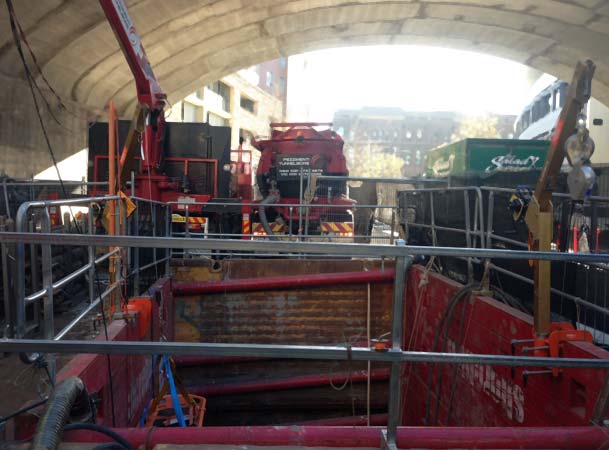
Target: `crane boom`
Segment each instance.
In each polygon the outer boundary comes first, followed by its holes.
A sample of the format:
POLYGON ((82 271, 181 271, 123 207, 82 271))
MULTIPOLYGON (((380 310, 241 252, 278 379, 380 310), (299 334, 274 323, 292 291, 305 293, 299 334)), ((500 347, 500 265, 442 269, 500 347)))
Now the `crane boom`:
POLYGON ((130 177, 131 171, 135 170, 135 157, 138 153, 140 141, 138 136, 142 136, 143 157, 142 166, 142 172, 150 176, 156 175, 162 159, 163 138, 165 130, 164 107, 168 96, 163 92, 153 71, 140 39, 123 0, 98 0, 115 35, 134 77, 137 91, 138 103, 120 159, 119 165, 118 190, 122 188, 130 177))
MULTIPOLYGON (((552 193, 563 162, 567 153, 565 149, 565 143, 576 127, 578 116, 590 97, 591 87, 591 82, 595 67, 592 61, 586 61, 577 63, 564 105, 558 120, 545 163, 532 198, 528 207, 525 220, 529 230, 529 246, 531 250, 550 251, 553 231, 553 216, 552 193)), ((544 337, 550 334, 551 328, 550 308, 551 290, 551 261, 534 261, 534 325, 536 336, 544 337)))
POLYGON ((109 23, 119 43, 135 79, 139 103, 147 106, 151 110, 160 109, 164 108, 167 96, 162 90, 158 81, 155 76, 140 39, 123 0, 99 0, 109 23))

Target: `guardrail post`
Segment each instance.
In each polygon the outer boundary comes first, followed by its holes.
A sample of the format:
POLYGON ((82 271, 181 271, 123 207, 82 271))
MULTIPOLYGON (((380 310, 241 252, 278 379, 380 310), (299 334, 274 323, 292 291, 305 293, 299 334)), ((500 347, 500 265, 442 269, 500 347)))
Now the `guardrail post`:
POLYGON ((394 244, 394 240, 395 226, 396 212, 395 207, 392 207, 391 210, 391 217, 390 244, 392 245, 394 244))
MULTIPOLYGON (((152 202, 150 202, 150 207, 152 215, 152 229, 153 237, 157 237, 157 207, 156 203, 152 202)), ((153 246, 153 259, 155 271, 156 271, 157 267, 156 263, 157 261, 157 248, 153 246)))
MULTIPOLYGON (((469 194, 467 190, 463 190, 464 202, 465 229, 466 245, 468 248, 472 248, 471 231, 470 203, 469 198, 469 194)), ((467 261, 467 271, 468 283, 472 283, 473 279, 473 271, 472 258, 468 256, 467 261)), ((474 222, 477 216, 477 208, 475 208, 474 222)))
MULTIPOLYGON (((44 335, 46 340, 53 340, 54 336, 54 319, 53 276, 52 251, 50 243, 42 245, 42 275, 43 287, 46 291, 43 302, 44 324, 44 335)), ((42 209, 42 233, 51 233, 51 221, 48 206, 42 209)), ((50 377, 53 384, 55 383, 55 371, 56 367, 54 354, 49 354, 47 360, 50 377)))
MULTIPOLYGON (((189 210, 189 206, 187 203, 185 206, 185 236, 186 238, 190 238, 190 226, 189 219, 190 221, 189 210)), ((184 249, 184 258, 187 259, 189 255, 189 253, 188 249, 184 249)))
MULTIPOLYGON (((396 257, 395 266, 395 275, 393 297, 392 322, 392 347, 390 352, 402 352, 405 292, 406 288, 406 279, 411 262, 411 258, 405 255, 396 257)), ((393 450, 397 450, 396 440, 397 434, 397 428, 401 421, 401 399, 402 395, 401 376, 401 362, 392 362, 391 367, 388 406, 388 416, 387 429, 383 433, 383 446, 388 449, 393 450)), ((405 248, 406 244, 404 240, 398 238, 396 245, 405 248)))
MULTIPOLYGON (((39 277, 38 266, 39 262, 37 249, 35 244, 30 244, 30 262, 31 284, 32 291, 35 292, 39 290, 39 277)), ((36 328, 40 328, 40 302, 35 302, 33 306, 33 316, 36 326, 36 328)), ((28 220, 28 230, 31 234, 35 232, 35 222, 33 217, 28 220)), ((27 327, 26 330, 27 333, 27 327)))
MULTIPOLYGON (((171 237, 171 225, 172 227, 171 218, 171 205, 165 204, 164 206, 166 211, 165 212, 165 234, 167 237, 171 237)), ((170 276, 170 262, 172 254, 172 249, 167 248, 164 253, 166 261, 165 264, 165 276, 170 276)))
MULTIPOLYGON (((22 242, 18 242, 15 246, 16 272, 16 284, 15 307, 15 324, 14 331, 16 339, 25 337, 25 244, 22 242)), ((16 218, 16 232, 25 233, 26 218, 30 205, 26 202, 19 207, 16 218)))
MULTIPOLYGON (((133 290, 132 295, 136 296, 139 295, 140 285, 140 263, 139 258, 140 252, 138 247, 133 248, 133 271, 134 275, 133 284, 133 290)), ((139 231, 140 221, 139 216, 140 202, 136 198, 135 203, 136 207, 134 213, 134 224, 132 232, 134 236, 139 236, 139 231)))
MULTIPOLYGON (((123 273, 123 249, 121 248, 116 256, 116 263, 115 270, 116 276, 115 281, 119 284, 118 295, 114 294, 112 297, 113 300, 112 305, 116 311, 122 311, 122 289, 120 289, 123 273)), ((122 235, 122 230, 121 226, 122 220, 123 200, 121 198, 115 202, 114 214, 115 212, 115 235, 120 236, 122 235)))
POLYGON ((429 193, 430 203, 430 216, 431 214, 430 220, 431 224, 432 240, 432 244, 433 246, 437 246, 437 239, 435 225, 435 218, 434 197, 434 192, 430 191, 429 193))
MULTIPOLYGON (((89 267, 88 280, 89 300, 89 304, 92 304, 95 298, 95 287, 94 283, 95 279, 95 246, 90 245, 88 248, 88 257, 89 267)), ((93 215, 93 207, 91 201, 88 205, 87 226, 89 235, 94 235, 95 233, 93 215)))
MULTIPOLYGON (((11 294, 10 270, 8 253, 9 255, 8 245, 4 243, 0 243, 0 263, 2 266, 2 272, 3 304, 5 323, 3 334, 4 338, 12 337, 13 330, 11 325, 13 313, 10 302, 11 294)), ((12 219, 5 220, 4 216, 0 216, 0 231, 4 232, 7 231, 14 231, 11 229, 12 219)))

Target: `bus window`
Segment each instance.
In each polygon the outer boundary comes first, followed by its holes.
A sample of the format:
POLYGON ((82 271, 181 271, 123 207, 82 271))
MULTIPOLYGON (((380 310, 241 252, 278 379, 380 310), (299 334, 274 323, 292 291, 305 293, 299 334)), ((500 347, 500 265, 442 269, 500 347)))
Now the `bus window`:
POLYGON ((568 85, 569 84, 565 83, 560 85, 559 90, 559 100, 558 104, 561 109, 564 105, 566 97, 566 93, 568 88, 568 85))

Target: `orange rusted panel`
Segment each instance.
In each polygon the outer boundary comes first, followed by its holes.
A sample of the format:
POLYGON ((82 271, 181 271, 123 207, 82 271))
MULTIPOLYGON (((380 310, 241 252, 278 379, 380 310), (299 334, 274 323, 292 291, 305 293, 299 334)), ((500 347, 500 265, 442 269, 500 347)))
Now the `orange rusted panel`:
MULTIPOLYGON (((319 288, 276 290, 265 292, 247 292, 192 296, 176 299, 175 319, 176 339, 182 341, 259 343, 264 344, 340 345, 347 343, 364 343, 366 339, 366 324, 368 293, 367 284, 340 286, 326 286, 319 288)), ((220 271, 214 273, 208 264, 174 268, 175 281, 199 281, 319 273, 349 272, 382 267, 380 262, 348 260, 283 260, 279 262, 271 260, 232 260, 223 262, 220 271)), ((373 338, 389 331, 392 293, 392 283, 370 285, 371 334, 373 338)))

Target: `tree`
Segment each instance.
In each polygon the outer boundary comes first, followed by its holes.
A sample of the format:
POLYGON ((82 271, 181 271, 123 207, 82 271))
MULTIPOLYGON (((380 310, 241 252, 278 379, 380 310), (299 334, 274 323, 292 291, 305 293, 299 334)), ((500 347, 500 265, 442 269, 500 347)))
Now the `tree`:
POLYGON ((462 140, 468 138, 500 138, 501 136, 497 128, 498 122, 498 117, 485 114, 484 115, 470 116, 463 118, 460 123, 458 130, 451 135, 451 142, 462 140))
POLYGON ((350 176, 359 177, 379 177, 398 178, 402 176, 402 168, 404 164, 404 160, 397 156, 383 152, 379 148, 374 151, 368 151, 359 153, 353 152, 347 152, 347 162, 350 176))

